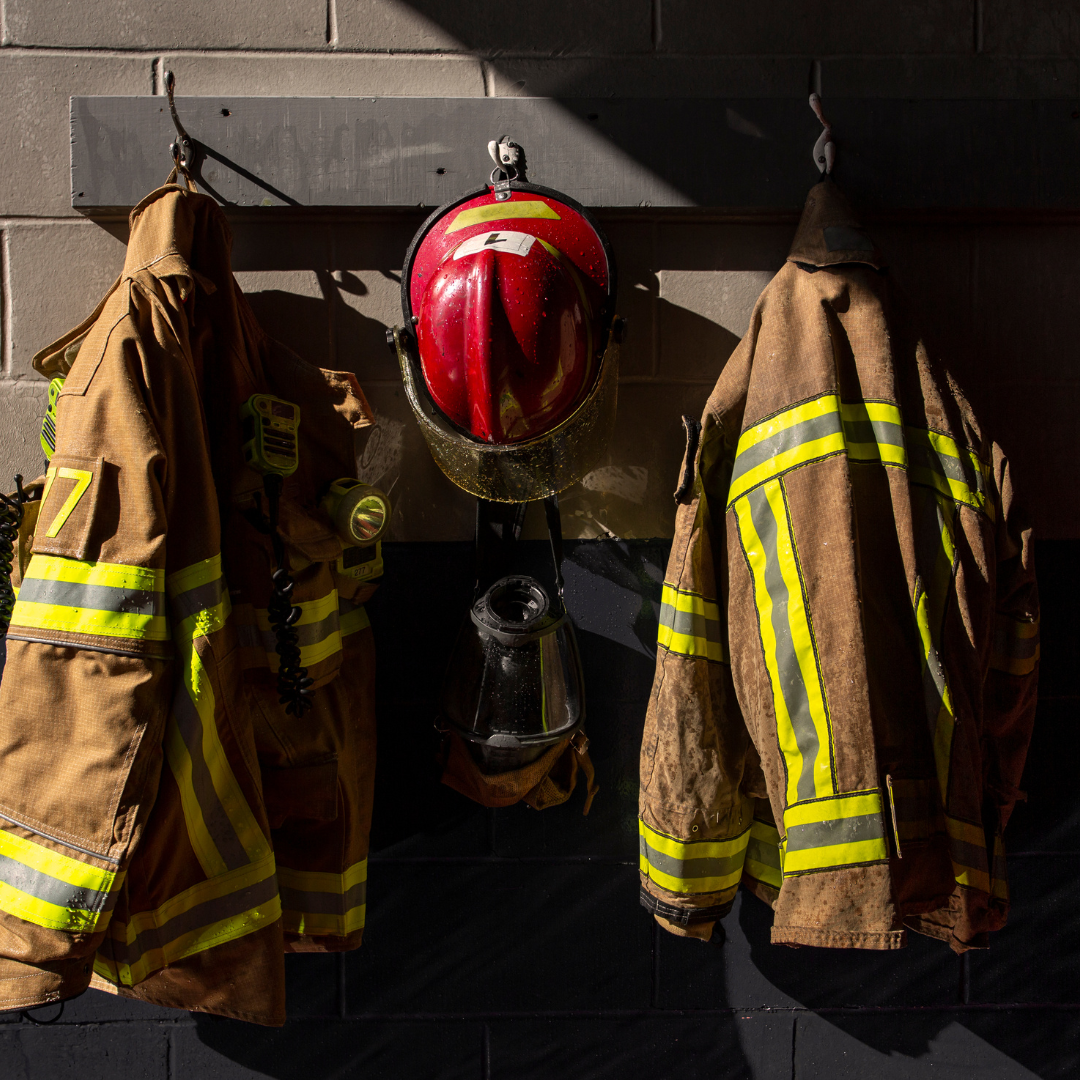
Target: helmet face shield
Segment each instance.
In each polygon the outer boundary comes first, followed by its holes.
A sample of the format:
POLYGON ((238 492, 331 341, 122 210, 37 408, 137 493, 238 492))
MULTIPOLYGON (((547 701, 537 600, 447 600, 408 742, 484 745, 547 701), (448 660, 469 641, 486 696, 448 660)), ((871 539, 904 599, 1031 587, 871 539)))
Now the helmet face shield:
POLYGON ((580 662, 572 626, 560 603, 551 601, 542 585, 533 577, 515 575, 498 580, 473 605, 459 633, 442 692, 442 714, 445 722, 468 743, 482 771, 494 773, 515 769, 533 761, 580 726, 584 718, 584 699, 580 662))

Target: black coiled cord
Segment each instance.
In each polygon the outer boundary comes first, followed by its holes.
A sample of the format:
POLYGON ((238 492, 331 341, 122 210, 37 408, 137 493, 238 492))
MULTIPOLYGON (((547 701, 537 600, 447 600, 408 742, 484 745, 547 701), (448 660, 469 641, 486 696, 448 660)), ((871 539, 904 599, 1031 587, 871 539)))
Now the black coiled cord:
POLYGON ((308 677, 307 668, 302 665, 298 633, 294 625, 301 615, 301 609, 291 603, 291 594, 295 584, 284 565, 284 546, 278 533, 278 505, 283 479, 275 474, 265 474, 264 487, 268 502, 270 532, 277 568, 272 574, 273 590, 268 606, 268 618, 275 637, 275 649, 279 658, 277 685, 280 703, 286 706, 286 713, 301 717, 313 705, 311 687, 314 680, 308 677))
POLYGON ((0 492, 0 634, 6 633, 9 625, 15 601, 15 596, 11 581, 11 576, 19 534, 19 529, 24 515, 23 504, 28 501, 22 490, 22 476, 18 474, 15 478, 17 493, 14 498, 0 492))

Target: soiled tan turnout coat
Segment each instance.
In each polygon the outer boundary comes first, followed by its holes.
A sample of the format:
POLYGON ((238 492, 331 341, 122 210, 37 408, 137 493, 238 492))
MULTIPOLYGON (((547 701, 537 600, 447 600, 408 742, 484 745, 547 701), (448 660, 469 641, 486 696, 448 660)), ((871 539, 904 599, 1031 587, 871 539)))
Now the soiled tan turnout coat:
POLYGON ((354 431, 373 421, 354 377, 314 368, 262 334, 230 273, 230 229, 212 199, 168 185, 135 207, 124 273, 88 321, 34 358, 40 373, 67 375, 58 403, 57 438, 28 564, 20 579, 0 693, 0 1010, 66 998, 93 985, 156 1003, 275 1024, 284 1022, 283 950, 344 950, 360 944, 365 910, 366 861, 374 762, 373 645, 363 603, 372 591, 332 569, 342 549, 317 499, 333 478, 355 475, 354 431), (299 470, 284 482, 280 524, 293 577, 302 658, 315 682, 314 708, 301 718, 287 716, 275 690, 276 652, 267 616, 272 560, 270 539, 260 528, 262 479, 243 465, 238 408, 254 392, 269 392, 301 405, 299 470))
POLYGON ((885 949, 903 946, 906 927, 949 942, 956 951, 982 944, 1006 919, 1008 901, 1002 833, 1017 796, 1036 701, 1039 611, 1029 532, 1015 504, 1008 465, 999 447, 983 434, 961 392, 927 350, 899 307, 880 257, 830 180, 812 190, 788 261, 758 300, 748 333, 722 371, 684 465, 676 531, 664 588, 657 667, 640 756, 641 900, 668 930, 706 938, 742 883, 774 907, 773 942, 790 944, 885 949))

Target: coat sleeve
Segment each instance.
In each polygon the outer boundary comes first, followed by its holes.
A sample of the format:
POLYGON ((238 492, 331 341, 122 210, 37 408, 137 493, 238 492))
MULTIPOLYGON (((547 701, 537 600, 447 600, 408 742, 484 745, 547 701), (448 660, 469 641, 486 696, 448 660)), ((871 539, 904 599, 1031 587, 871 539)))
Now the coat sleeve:
POLYGON ((0 690, 0 1010, 71 997, 89 984, 94 952, 103 937, 158 786, 162 760, 161 746, 172 672, 170 635, 165 599, 166 459, 146 403, 146 360, 124 295, 118 295, 83 345, 59 398, 56 452, 50 461, 30 559, 22 578, 8 636, 8 655, 0 690))
POLYGON ((1033 725, 1036 706, 1040 648, 1040 606, 1034 567, 1032 531, 1015 497, 1008 463, 997 444, 994 449, 994 470, 998 499, 996 529, 997 576, 995 625, 984 702, 984 719, 989 753, 987 790, 998 809, 1000 826, 1003 830, 1016 802, 1033 725))
POLYGON ((752 801, 743 790, 744 773, 754 751, 733 688, 726 633, 727 581, 724 501, 730 476, 731 456, 718 421, 706 411, 696 453, 688 452, 680 487, 675 536, 663 587, 656 669, 645 725, 640 760, 639 838, 641 902, 667 930, 682 936, 709 938, 715 921, 730 910, 744 867, 753 814, 752 801))

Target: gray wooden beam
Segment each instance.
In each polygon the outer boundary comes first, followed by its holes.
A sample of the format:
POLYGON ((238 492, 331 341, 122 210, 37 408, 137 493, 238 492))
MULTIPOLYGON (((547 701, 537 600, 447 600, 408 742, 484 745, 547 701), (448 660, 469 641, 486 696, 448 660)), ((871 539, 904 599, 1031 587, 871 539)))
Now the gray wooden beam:
MULTIPOLYGON (((484 183, 493 167, 486 153, 487 140, 508 133, 526 147, 531 181, 559 189, 591 207, 797 209, 817 176, 810 153, 820 127, 803 99, 785 99, 303 98, 177 98, 177 110, 188 132, 200 144, 199 185, 224 203, 240 206, 395 208, 434 207, 484 183)), ((837 179, 863 207, 884 209, 964 209, 1075 210, 1080 207, 1080 115, 1068 101, 834 99, 825 103, 838 144, 837 179)), ((92 215, 127 210, 166 178, 174 130, 164 97, 72 97, 72 207, 92 215)))

